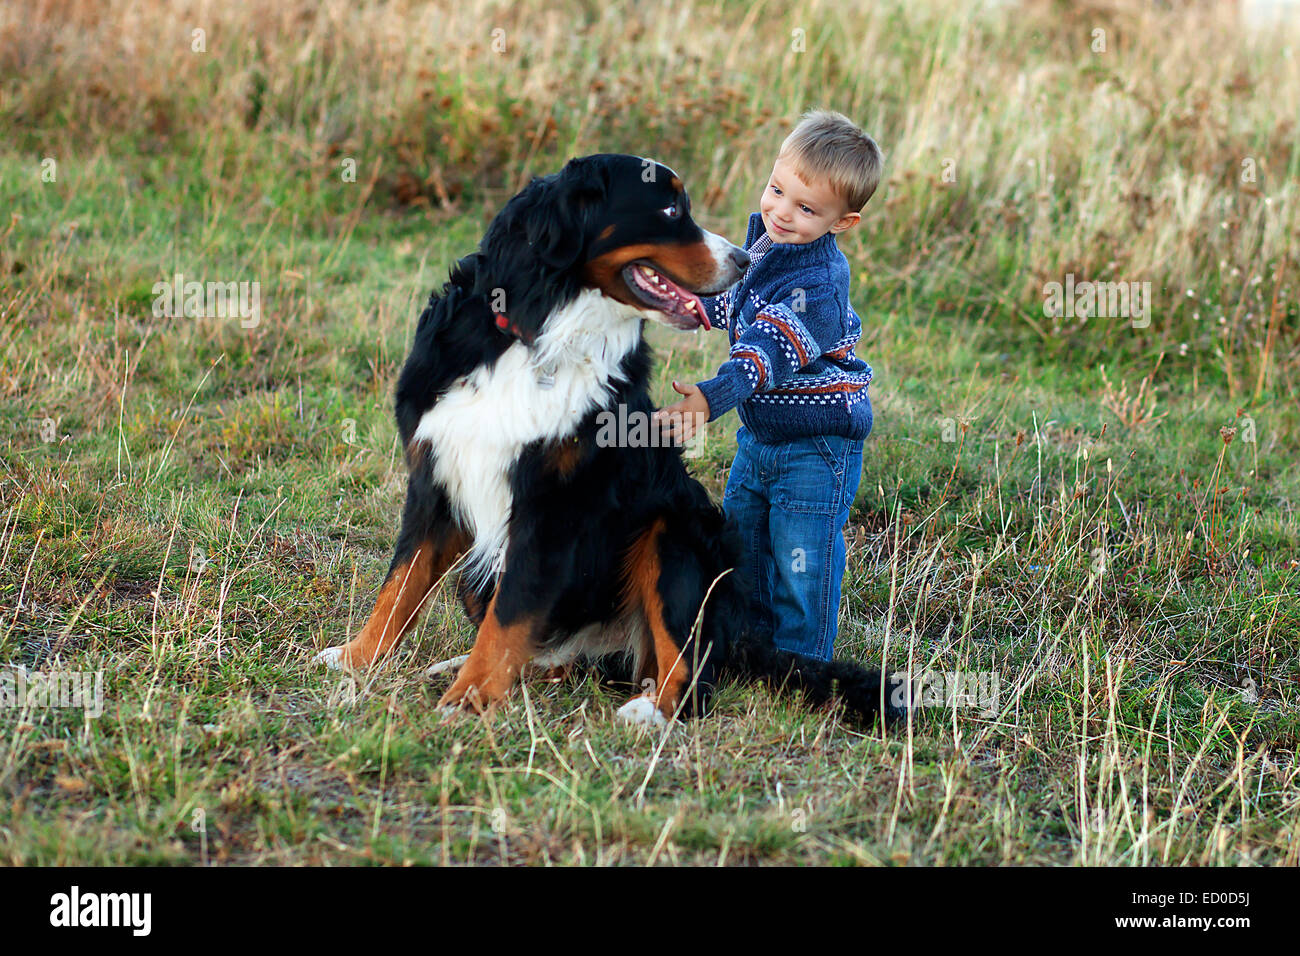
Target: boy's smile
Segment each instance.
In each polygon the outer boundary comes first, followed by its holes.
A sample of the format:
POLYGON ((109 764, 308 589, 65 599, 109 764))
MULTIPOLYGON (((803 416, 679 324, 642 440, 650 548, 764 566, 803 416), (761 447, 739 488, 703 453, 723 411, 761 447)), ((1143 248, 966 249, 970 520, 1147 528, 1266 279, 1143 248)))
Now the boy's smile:
POLYGON ((784 159, 777 158, 760 202, 760 212, 767 233, 775 243, 802 244, 812 242, 828 232, 840 233, 860 220, 860 214, 849 211, 842 197, 826 182, 808 183, 797 174, 795 167, 784 159))

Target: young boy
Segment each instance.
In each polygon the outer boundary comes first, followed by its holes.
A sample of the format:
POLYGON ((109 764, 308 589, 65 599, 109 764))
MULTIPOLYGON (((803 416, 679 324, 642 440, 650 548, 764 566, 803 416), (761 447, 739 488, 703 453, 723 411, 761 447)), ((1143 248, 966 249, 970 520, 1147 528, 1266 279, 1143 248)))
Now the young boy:
POLYGON ((834 237, 854 227, 880 180, 883 162, 879 146, 841 113, 811 110, 783 142, 757 212, 751 215, 745 245, 752 262, 742 279, 721 295, 704 298, 710 324, 729 330, 730 356, 714 377, 697 385, 673 385, 686 398, 655 413, 669 437, 681 443, 690 439, 698 423, 714 421, 735 406, 743 425, 737 433, 738 450, 725 490, 723 509, 740 529, 745 545, 744 559, 754 584, 753 601, 772 628, 778 647, 828 661, 833 653, 846 551, 842 532, 860 479, 863 443, 874 421, 867 389, 873 370, 852 353, 862 328, 848 301, 850 269, 834 237))

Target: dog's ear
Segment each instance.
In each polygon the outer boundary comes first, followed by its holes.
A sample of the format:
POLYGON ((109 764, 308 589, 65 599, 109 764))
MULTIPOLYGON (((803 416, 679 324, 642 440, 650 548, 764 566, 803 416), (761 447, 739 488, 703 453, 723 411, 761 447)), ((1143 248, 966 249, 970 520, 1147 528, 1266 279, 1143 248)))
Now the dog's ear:
POLYGON ((547 182, 524 218, 525 235, 529 244, 541 262, 552 269, 563 270, 571 267, 578 261, 585 247, 591 211, 605 201, 609 187, 608 172, 605 165, 585 157, 571 160, 553 179, 547 182))
POLYGON ((540 333, 547 316, 557 305, 570 301, 580 291, 581 278, 573 267, 581 261, 593 223, 593 211, 606 201, 610 186, 609 172, 598 156, 571 160, 561 171, 546 177, 536 177, 505 205, 489 226, 480 245, 480 256, 474 278, 474 293, 486 298, 492 322, 501 333, 532 343, 540 333))

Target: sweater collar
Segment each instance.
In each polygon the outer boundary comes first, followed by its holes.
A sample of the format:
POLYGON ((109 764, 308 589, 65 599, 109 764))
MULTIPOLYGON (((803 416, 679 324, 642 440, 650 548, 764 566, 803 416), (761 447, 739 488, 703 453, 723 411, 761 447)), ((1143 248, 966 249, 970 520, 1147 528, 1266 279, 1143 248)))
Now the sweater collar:
MULTIPOLYGON (((764 256, 763 261, 780 261, 784 268, 823 261, 832 250, 837 250, 835 233, 829 232, 810 243, 798 244, 773 242, 764 256)), ((761 214, 756 212, 751 214, 749 220, 745 248, 749 249, 753 244, 765 231, 761 214)))

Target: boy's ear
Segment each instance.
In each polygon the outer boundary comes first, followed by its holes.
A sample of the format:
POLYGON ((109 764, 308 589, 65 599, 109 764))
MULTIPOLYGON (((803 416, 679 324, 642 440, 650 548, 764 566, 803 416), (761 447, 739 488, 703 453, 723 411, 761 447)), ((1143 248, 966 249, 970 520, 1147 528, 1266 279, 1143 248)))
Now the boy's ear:
POLYGON ((847 231, 857 225, 861 219, 861 214, 858 212, 848 212, 835 223, 831 226, 830 231, 837 234, 847 231))

